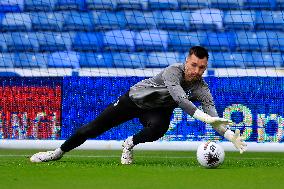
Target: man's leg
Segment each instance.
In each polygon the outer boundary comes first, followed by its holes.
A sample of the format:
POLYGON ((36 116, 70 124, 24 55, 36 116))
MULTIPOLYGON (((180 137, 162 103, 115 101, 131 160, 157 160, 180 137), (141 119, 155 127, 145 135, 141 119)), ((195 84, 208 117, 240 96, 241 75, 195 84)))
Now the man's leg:
POLYGON ((120 97, 118 101, 108 106, 96 119, 91 122, 80 128, 68 139, 62 144, 60 148, 56 149, 55 151, 43 152, 38 153, 32 156, 30 160, 33 162, 42 162, 46 161, 57 160, 61 158, 65 152, 67 152, 79 146, 85 142, 89 138, 94 138, 100 135, 106 131, 116 126, 137 116, 142 110, 136 106, 132 100, 129 97, 127 92, 126 94, 120 97))
POLYGON ((124 164, 131 164, 133 161, 133 147, 138 144, 140 143, 151 142, 155 141, 162 137, 167 131, 169 127, 170 121, 171 116, 174 108, 159 108, 155 109, 144 111, 144 113, 139 116, 139 121, 143 124, 144 128, 138 133, 126 139, 123 144, 123 152, 121 158, 121 163, 124 164))

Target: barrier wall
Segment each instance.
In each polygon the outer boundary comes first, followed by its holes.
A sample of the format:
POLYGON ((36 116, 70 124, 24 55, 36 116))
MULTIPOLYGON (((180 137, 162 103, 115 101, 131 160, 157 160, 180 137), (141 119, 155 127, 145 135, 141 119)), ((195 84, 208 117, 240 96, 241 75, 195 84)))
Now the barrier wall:
MULTIPOLYGON (((43 77, 6 78, 4 77, 0 79, 0 95, 2 100, 0 102, 1 109, 0 134, 1 139, 26 140, 52 140, 56 139, 65 140, 79 127, 87 123, 92 120, 109 104, 116 101, 119 96, 128 90, 130 86, 144 78, 142 77, 43 77)), ((232 77, 228 78, 206 77, 216 105, 219 116, 232 119, 234 123, 233 129, 239 128, 248 142, 265 143, 283 143, 283 133, 284 119, 283 121, 284 78, 278 77, 232 77)), ((198 121, 187 115, 180 108, 176 108, 173 113, 168 132, 159 141, 197 141, 214 140, 223 141, 223 138, 214 131, 211 126, 198 121)), ((132 135, 140 130, 142 126, 136 118, 123 124, 111 130, 96 138, 101 141, 110 140, 119 141, 124 140, 127 136, 132 135)))

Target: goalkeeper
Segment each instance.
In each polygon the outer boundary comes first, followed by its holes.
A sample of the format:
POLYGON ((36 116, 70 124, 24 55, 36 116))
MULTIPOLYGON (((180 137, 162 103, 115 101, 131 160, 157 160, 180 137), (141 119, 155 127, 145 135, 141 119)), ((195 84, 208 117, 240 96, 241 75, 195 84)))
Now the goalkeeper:
POLYGON ((122 145, 123 149, 121 159, 121 164, 131 164, 133 161, 133 147, 141 143, 150 142, 157 140, 167 132, 169 125, 171 116, 174 108, 179 107, 183 109, 186 113, 199 120, 212 125, 217 132, 233 143, 236 148, 242 153, 246 150, 246 145, 238 129, 235 133, 228 128, 232 121, 218 117, 212 96, 207 85, 202 76, 207 67, 209 57, 208 52, 205 48, 199 46, 195 46, 191 48, 184 64, 173 64, 163 70, 157 75, 151 78, 139 82, 131 87, 129 91, 118 99, 115 103, 111 104, 94 120, 80 128, 58 148, 53 151, 41 152, 35 154, 29 159, 33 162, 45 162, 59 159, 67 152, 81 145, 89 138, 94 138, 122 123, 138 117, 144 128, 136 134, 127 138, 122 145), (202 103, 203 112, 200 110, 191 102, 198 101, 202 103))

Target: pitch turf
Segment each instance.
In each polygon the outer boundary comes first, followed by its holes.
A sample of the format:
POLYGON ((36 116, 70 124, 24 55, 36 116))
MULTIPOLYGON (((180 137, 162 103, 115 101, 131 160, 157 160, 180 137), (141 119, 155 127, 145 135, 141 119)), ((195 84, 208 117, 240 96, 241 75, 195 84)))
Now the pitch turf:
POLYGON ((60 161, 48 163, 30 163, 27 157, 37 151, 27 150, 2 150, 0 152, 0 189, 7 189, 67 189, 77 188, 84 189, 116 189, 176 189, 180 188, 207 189, 255 189, 266 189, 283 188, 284 184, 284 153, 246 153, 242 155, 235 152, 227 152, 224 164, 216 169, 205 169, 199 166, 195 157, 195 152, 152 151, 135 151, 135 164, 128 166, 120 165, 120 151, 73 151, 67 154, 60 161))

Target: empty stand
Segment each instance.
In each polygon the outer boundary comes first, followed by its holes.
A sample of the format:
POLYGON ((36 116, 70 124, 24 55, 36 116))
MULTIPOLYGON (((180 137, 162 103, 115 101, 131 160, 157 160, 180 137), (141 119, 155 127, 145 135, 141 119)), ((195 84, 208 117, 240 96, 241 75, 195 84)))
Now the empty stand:
POLYGON ((146 53, 128 53, 123 52, 119 53, 113 53, 113 66, 117 68, 144 68, 146 63, 146 57, 147 59, 146 53))
POLYGON ((167 50, 168 40, 168 32, 163 30, 158 30, 152 29, 154 30, 144 30, 138 33, 137 33, 135 41, 137 51, 162 51, 167 50))
POLYGON ((72 41, 72 49, 76 51, 101 51, 103 48, 103 34, 100 32, 77 32, 75 36, 72 41))
POLYGON ((113 67, 113 58, 111 53, 96 53, 88 52, 86 53, 80 53, 79 57, 79 61, 80 67, 84 68, 84 67, 88 68, 95 67, 109 67, 107 68, 113 67))

